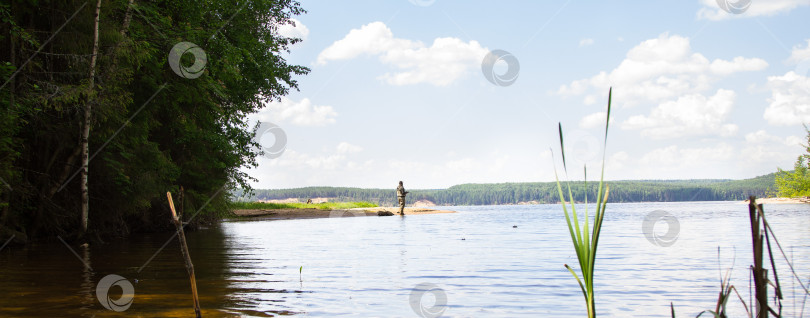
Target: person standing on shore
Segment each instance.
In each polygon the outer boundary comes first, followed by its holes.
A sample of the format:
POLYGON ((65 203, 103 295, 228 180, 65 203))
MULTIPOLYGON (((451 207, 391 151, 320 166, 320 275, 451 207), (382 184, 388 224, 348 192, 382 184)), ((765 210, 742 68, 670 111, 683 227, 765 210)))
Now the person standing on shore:
POLYGON ((400 207, 400 210, 399 214, 404 216, 405 198, 407 193, 409 193, 407 190, 406 192, 402 181, 399 181, 399 184, 396 190, 397 192, 397 196, 400 207))

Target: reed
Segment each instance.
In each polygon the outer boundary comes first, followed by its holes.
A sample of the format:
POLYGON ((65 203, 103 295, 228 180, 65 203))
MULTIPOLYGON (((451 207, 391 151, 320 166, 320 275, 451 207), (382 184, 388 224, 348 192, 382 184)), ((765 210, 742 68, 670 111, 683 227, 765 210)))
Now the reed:
MULTIPOLYGON (((582 278, 567 264, 564 265, 571 273, 579 284, 586 302, 588 317, 592 318, 596 317, 594 286, 594 274, 596 253, 610 187, 604 183, 605 152, 603 150, 602 169, 598 190, 596 206, 592 230, 590 230, 586 193, 585 198, 584 224, 580 225, 579 218, 574 202, 575 202, 569 182, 565 181, 568 194, 568 200, 566 200, 555 166, 555 177, 558 191, 563 208, 567 224, 580 266, 580 271, 582 278), (569 203, 571 212, 568 208, 569 203)), ((562 159, 564 170, 567 177, 567 167, 564 149, 564 141, 562 128, 560 123, 558 126, 562 159)), ((605 130, 604 144, 606 145, 611 108, 612 87, 609 92, 605 130)), ((585 177, 587 183, 587 167, 584 167, 585 177)))
MULTIPOLYGON (((735 286, 730 284, 730 276, 733 266, 731 268, 727 269, 725 275, 721 275, 721 289, 718 296, 715 309, 713 310, 706 310, 702 311, 696 315, 696 318, 701 318, 704 314, 708 314, 713 318, 727 318, 727 305, 729 300, 732 299, 732 291, 735 294, 744 307, 748 318, 753 318, 753 306, 749 306, 744 300, 737 290, 735 286)), ((671 302, 671 317, 676 318, 673 302, 671 302)), ((718 267, 721 259, 720 256, 720 249, 718 246, 718 267)))

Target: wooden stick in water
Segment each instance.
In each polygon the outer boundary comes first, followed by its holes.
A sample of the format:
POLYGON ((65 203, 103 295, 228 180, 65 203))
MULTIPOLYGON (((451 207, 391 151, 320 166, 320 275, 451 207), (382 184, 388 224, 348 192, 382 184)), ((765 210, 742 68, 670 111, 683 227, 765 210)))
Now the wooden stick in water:
POLYGON ((191 285, 195 313, 197 318, 201 318, 201 312, 199 300, 196 285, 196 280, 193 265, 190 256, 186 240, 183 229, 182 221, 178 218, 172 197, 171 192, 167 192, 168 201, 172 214, 174 223, 177 229, 178 235, 180 242, 181 249, 189 276, 191 285))

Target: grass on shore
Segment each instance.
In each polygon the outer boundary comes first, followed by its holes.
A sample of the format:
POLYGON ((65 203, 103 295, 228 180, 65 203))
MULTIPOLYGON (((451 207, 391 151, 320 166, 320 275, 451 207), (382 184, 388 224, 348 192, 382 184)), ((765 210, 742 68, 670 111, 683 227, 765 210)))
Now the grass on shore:
POLYGON ((368 202, 329 202, 313 204, 299 203, 276 203, 254 202, 232 202, 230 207, 234 210, 247 209, 262 209, 266 210, 277 209, 299 209, 312 208, 324 210, 348 209, 355 208, 362 208, 379 207, 376 204, 368 202))

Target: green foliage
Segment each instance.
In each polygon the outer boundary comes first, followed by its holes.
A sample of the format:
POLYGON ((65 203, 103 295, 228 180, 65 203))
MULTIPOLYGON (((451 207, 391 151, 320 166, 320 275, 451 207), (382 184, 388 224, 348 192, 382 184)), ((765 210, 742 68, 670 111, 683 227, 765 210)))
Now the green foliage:
POLYGON ((234 202, 230 204, 232 209, 299 209, 312 208, 324 210, 349 209, 354 208, 362 208, 377 207, 378 205, 368 202, 327 202, 314 204, 298 203, 278 203, 256 202, 234 202))
MULTIPOLYGON (((602 170, 598 187, 597 201, 592 230, 590 228, 587 201, 587 195, 585 199, 584 224, 580 224, 574 198, 570 186, 567 186, 568 194, 568 201, 567 203, 555 167, 555 176, 558 192, 571 238, 576 252, 580 267, 581 279, 571 267, 565 264, 565 266, 577 281, 580 286, 584 297, 589 318, 596 318, 594 281, 595 265, 595 259, 610 187, 604 186, 604 178, 605 156, 603 152, 602 165, 602 170), (570 216, 568 209, 570 203, 570 216)), ((565 172, 567 173, 562 125, 558 125, 562 160, 565 172)), ((606 145, 611 109, 612 87, 608 99, 604 142, 606 145)), ((587 168, 584 167, 585 175, 587 179, 587 168)))
POLYGON ((71 0, 42 2, 18 1, 0 5, 0 76, 0 82, 9 82, 0 91, 0 177, 11 185, 11 191, 0 182, 0 225, 14 227, 32 237, 75 234, 79 226, 80 180, 74 176, 80 165, 80 131, 85 104, 92 104, 89 176, 91 233, 124 235, 133 230, 151 230, 169 226, 164 192, 185 189, 183 206, 187 216, 195 215, 194 222, 213 220, 226 211, 231 189, 248 187, 250 177, 239 169, 256 165, 252 128, 247 126, 246 115, 260 110, 268 100, 278 99, 298 86, 294 77, 310 72, 306 67, 288 64, 283 55, 296 40, 278 35, 278 25, 290 23, 290 18, 304 12, 297 1, 250 0, 172 1, 136 1, 128 29, 123 29, 128 0, 103 1, 100 16, 100 44, 94 90, 89 90, 89 57, 92 52, 94 4, 71 0), (181 77, 173 72, 166 61, 171 48, 180 41, 196 43, 208 56, 204 74, 195 80, 181 77))
POLYGON ((807 143, 804 145, 806 152, 798 157, 793 171, 786 171, 779 169, 776 176, 775 181, 779 196, 786 197, 797 197, 810 196, 810 129, 805 125, 805 129, 807 133, 807 143))

